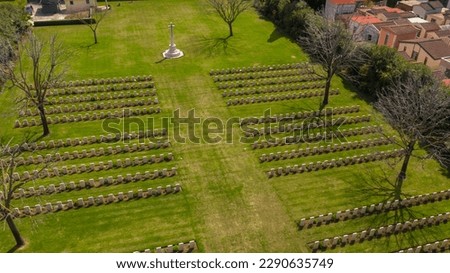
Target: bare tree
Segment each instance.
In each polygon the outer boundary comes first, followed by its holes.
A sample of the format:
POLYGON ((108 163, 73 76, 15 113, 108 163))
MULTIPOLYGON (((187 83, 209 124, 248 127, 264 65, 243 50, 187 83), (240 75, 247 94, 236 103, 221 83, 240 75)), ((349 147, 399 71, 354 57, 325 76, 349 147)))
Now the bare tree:
POLYGON ((406 77, 398 80, 391 86, 383 90, 379 96, 375 106, 384 116, 387 121, 398 131, 400 138, 396 143, 404 149, 404 156, 401 169, 395 181, 395 191, 394 195, 395 199, 401 199, 401 194, 403 183, 406 178, 407 169, 410 159, 418 145, 430 152, 433 157, 439 160, 443 160, 442 152, 445 150, 445 142, 449 140, 450 134, 450 96, 442 88, 439 83, 422 77, 417 73, 412 72, 406 77))
POLYGON ((14 197, 14 192, 25 184, 25 182, 18 180, 14 174, 16 166, 16 158, 21 154, 21 150, 20 146, 11 146, 8 144, 4 145, 0 145, 0 188, 2 192, 0 194, 0 220, 5 220, 16 242, 16 248, 22 247, 25 243, 14 221, 14 217, 11 208, 11 202, 14 197))
POLYGON ((12 62, 4 67, 5 73, 14 86, 23 92, 24 95, 23 100, 27 106, 30 105, 37 108, 39 113, 43 130, 43 136, 47 136, 50 132, 45 111, 46 99, 48 90, 56 86, 61 80, 64 73, 61 66, 66 60, 68 54, 61 44, 57 40, 56 36, 52 36, 48 44, 42 42, 35 36, 31 34, 28 42, 25 47, 19 47, 19 51, 17 63, 18 68, 16 71, 12 62), (28 61, 31 63, 31 69, 27 65, 28 61), (25 61, 22 55, 26 56, 28 60, 25 61))
POLYGON ((229 37, 233 36, 233 29, 232 25, 238 16, 247 9, 249 8, 251 4, 249 0, 208 0, 209 3, 223 20, 226 22, 229 28, 229 37))
POLYGON ((77 17, 82 23, 89 27, 93 34, 94 40, 94 44, 98 44, 97 31, 98 27, 103 20, 106 16, 109 10, 107 5, 105 10, 104 11, 95 9, 96 8, 91 8, 86 17, 86 13, 79 13, 77 17))
POLYGON ((300 37, 299 41, 303 49, 310 54, 310 58, 321 65, 323 71, 315 72, 322 75, 326 80, 324 96, 322 103, 322 107, 326 106, 329 102, 329 94, 332 78, 336 73, 340 73, 352 68, 355 63, 354 60, 356 58, 357 44, 352 41, 352 37, 344 26, 341 23, 322 20, 321 21, 308 23, 305 31, 305 35, 300 37))

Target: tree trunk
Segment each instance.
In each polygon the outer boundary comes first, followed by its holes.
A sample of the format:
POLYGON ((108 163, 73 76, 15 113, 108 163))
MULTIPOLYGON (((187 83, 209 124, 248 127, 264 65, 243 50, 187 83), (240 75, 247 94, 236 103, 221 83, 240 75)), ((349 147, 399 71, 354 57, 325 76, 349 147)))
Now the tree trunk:
POLYGON ((19 247, 23 246, 25 243, 17 227, 14 222, 13 218, 8 214, 6 217, 6 221, 13 235, 16 242, 16 246, 19 247))
POLYGON ((45 107, 43 105, 39 105, 38 107, 39 113, 40 116, 43 129, 43 136, 46 136, 50 134, 50 132, 47 119, 45 112, 45 107))
POLYGON ((403 183, 406 178, 406 173, 411 155, 412 155, 416 141, 415 140, 410 142, 406 151, 405 157, 403 161, 401 170, 396 179, 395 188, 395 194, 394 199, 399 200, 401 200, 401 196, 403 183))
POLYGON ((232 37, 233 36, 233 32, 232 23, 230 22, 228 23, 229 31, 229 37, 232 37))
POLYGON ((96 30, 93 31, 94 39, 94 44, 97 44, 98 43, 96 30))
POLYGON ((328 104, 329 102, 329 93, 331 85, 331 80, 333 75, 329 73, 328 73, 327 77, 326 82, 324 93, 324 96, 322 104, 322 108, 328 104))

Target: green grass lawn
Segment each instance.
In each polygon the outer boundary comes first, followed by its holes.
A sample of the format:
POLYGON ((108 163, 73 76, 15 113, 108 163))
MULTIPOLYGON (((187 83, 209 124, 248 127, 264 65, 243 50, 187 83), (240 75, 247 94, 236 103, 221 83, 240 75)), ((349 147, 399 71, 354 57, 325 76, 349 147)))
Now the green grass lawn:
MULTIPOLYGON (((178 143, 170 133, 171 147, 160 150, 65 161, 54 166, 75 165, 147 155, 173 152, 174 161, 124 169, 119 169, 34 181, 24 187, 54 184, 84 179, 131 174, 176 166, 179 172, 174 177, 80 190, 14 201, 18 207, 102 195, 180 183, 184 190, 176 194, 17 219, 17 223, 27 243, 22 252, 129 252, 184 242, 195 239, 201 252, 308 252, 307 243, 313 241, 392 223, 392 218, 372 216, 299 231, 295 222, 299 219, 357 207, 383 201, 383 197, 375 195, 370 186, 387 176, 392 180, 400 166, 395 160, 376 162, 268 179, 265 172, 274 167, 306 163, 380 150, 395 149, 394 145, 260 164, 258 158, 261 154, 303 148, 307 144, 252 150, 250 143, 239 143, 240 134, 238 126, 233 125, 232 143, 178 143)), ((94 46, 91 31, 84 25, 34 28, 34 32, 42 39, 56 33, 69 51, 73 53, 66 79, 75 80, 152 74, 162 113, 147 117, 155 117, 156 127, 161 127, 160 118, 172 116, 173 111, 179 109, 181 117, 187 117, 189 109, 195 109, 196 116, 203 119, 213 117, 224 121, 234 117, 260 117, 267 108, 274 114, 317 110, 321 97, 226 107, 226 100, 208 73, 212 69, 291 63, 307 61, 307 57, 295 43, 280 34, 272 23, 260 18, 254 10, 245 11, 234 24, 234 37, 225 39, 228 34, 227 26, 202 0, 150 0, 129 2, 111 2, 112 10, 99 27, 98 34, 99 43, 94 46), (161 53, 168 48, 169 38, 168 25, 171 21, 175 24, 175 42, 186 56, 175 60, 164 60, 161 53)), ((340 252, 387 252, 450 237, 450 227, 444 224, 414 233, 366 242, 332 250, 340 252)), ((448 174, 434 161, 412 159, 404 189, 406 194, 415 195, 450 189, 448 174)), ((14 121, 19 118, 15 101, 17 90, 7 90, 0 95, 2 135, 5 139, 13 137, 18 142, 26 135, 39 135, 41 129, 37 127, 13 129, 14 121)), ((372 122, 357 124, 348 128, 380 124, 387 134, 394 134, 377 113, 356 93, 348 90, 339 78, 334 78, 333 88, 340 88, 340 94, 330 97, 330 107, 360 105, 360 112, 348 116, 372 114, 372 122)), ((101 121, 90 121, 54 125, 50 125, 51 135, 44 140, 106 135, 101 121)), ((423 217, 447 211, 450 200, 411 208, 414 215, 423 217)), ((7 226, 3 225, 0 234, 0 251, 4 252, 15 245, 7 226)), ((60 152, 121 145, 104 143, 84 146, 61 148, 60 152)), ((381 136, 373 135, 350 137, 351 141, 381 136)), ((186 137, 187 129, 184 125, 180 127, 181 136, 186 137)), ((200 137, 203 131, 197 126, 194 133, 200 137)), ((38 152, 43 155, 56 151, 45 150, 38 152)))

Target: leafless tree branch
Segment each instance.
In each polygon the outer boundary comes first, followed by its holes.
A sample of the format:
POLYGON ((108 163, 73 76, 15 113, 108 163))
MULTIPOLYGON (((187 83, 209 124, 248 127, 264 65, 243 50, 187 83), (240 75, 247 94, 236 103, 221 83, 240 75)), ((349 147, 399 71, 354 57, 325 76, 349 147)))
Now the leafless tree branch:
POLYGON ((233 30, 232 25, 238 16, 243 12, 250 7, 251 4, 249 0, 208 0, 210 5, 217 13, 227 24, 229 28, 229 37, 233 36, 233 30))
POLYGON ((401 146, 405 152, 402 167, 397 177, 396 186, 397 191, 396 198, 399 199, 403 182, 406 178, 406 173, 410 158, 418 145, 430 152, 431 155, 440 162, 444 162, 445 158, 442 153, 449 148, 446 145, 450 138, 450 97, 448 93, 444 91, 437 81, 430 81, 421 77, 416 73, 412 72, 404 79, 399 79, 391 86, 383 90, 379 95, 375 107, 382 113, 389 124, 398 131, 401 146))

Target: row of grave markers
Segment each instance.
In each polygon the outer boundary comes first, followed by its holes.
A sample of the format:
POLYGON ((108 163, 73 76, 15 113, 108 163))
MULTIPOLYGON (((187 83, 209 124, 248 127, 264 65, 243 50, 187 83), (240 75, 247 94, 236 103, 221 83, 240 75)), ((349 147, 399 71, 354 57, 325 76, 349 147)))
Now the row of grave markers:
POLYGON ((302 76, 306 75, 311 74, 311 71, 306 68, 295 68, 297 69, 274 70, 256 72, 252 72, 232 74, 218 75, 212 76, 213 81, 218 83, 222 82, 233 81, 237 81, 254 80, 272 78, 279 78, 283 77, 302 76))
POLYGON ((251 145, 252 149, 261 149, 281 146, 288 145, 292 145, 302 143, 312 143, 327 140, 339 139, 347 137, 377 133, 381 132, 382 128, 379 126, 365 126, 361 127, 358 127, 346 129, 342 129, 337 131, 332 131, 314 134, 305 135, 301 136, 291 136, 279 138, 276 138, 272 140, 260 140, 256 141, 251 145))
POLYGON ((165 187, 160 186, 155 189, 149 188, 146 190, 139 189, 137 192, 129 191, 127 193, 119 192, 117 196, 111 193, 106 196, 100 195, 95 198, 91 196, 86 199, 78 198, 75 202, 71 199, 67 200, 66 202, 58 201, 54 204, 50 203, 46 203, 45 206, 38 204, 31 208, 29 206, 25 206, 21 209, 15 207, 12 211, 13 216, 16 217, 35 216, 40 214, 51 213, 79 208, 87 208, 96 205, 105 205, 125 201, 129 201, 137 199, 155 197, 173 193, 177 193, 181 191, 181 187, 178 183, 173 188, 170 184, 165 187))
MULTIPOLYGON (((59 116, 51 116, 47 117, 48 124, 59 124, 79 122, 88 121, 92 121, 101 120, 109 118, 121 118, 125 117, 145 115, 154 114, 160 113, 160 108, 158 107, 155 108, 152 107, 148 108, 125 108, 121 110, 117 110, 110 112, 90 112, 83 114, 73 115, 65 116, 67 115, 59 116)), ((26 119, 19 120, 15 120, 14 128, 21 128, 39 126, 42 124, 40 119, 36 120, 37 119, 33 118, 29 121, 26 119)))
POLYGON ((336 236, 331 239, 327 238, 319 241, 315 241, 308 244, 313 252, 324 251, 329 248, 344 247, 348 244, 361 243, 365 241, 383 237, 388 237, 395 234, 403 233, 415 230, 447 223, 450 219, 450 211, 445 213, 404 222, 380 227, 376 229, 374 228, 369 229, 358 232, 355 232, 349 235, 347 234, 340 236, 336 236))
MULTIPOLYGON (((145 89, 143 90, 137 90, 124 92, 104 93, 97 93, 94 95, 85 95, 65 96, 51 97, 47 99, 47 103, 51 105, 65 104, 89 102, 101 101, 110 100, 124 99, 133 98, 138 98, 155 96, 155 90, 149 89, 145 89)), ((154 99, 154 104, 158 103, 156 96, 154 99)))
POLYGON ((277 169, 271 168, 267 173, 268 178, 278 177, 284 175, 299 174, 307 172, 323 170, 330 168, 359 164, 392 158, 399 157, 404 154, 404 149, 395 149, 392 151, 389 150, 385 152, 384 151, 371 153, 363 154, 357 156, 335 159, 313 162, 308 163, 310 164, 301 164, 299 167, 297 164, 293 166, 279 167, 277 169))
MULTIPOLYGON (((46 107, 46 114, 50 115, 57 114, 62 114, 79 112, 96 111, 123 108, 154 105, 156 101, 152 98, 138 98, 140 99, 117 100, 113 101, 101 102, 97 102, 82 104, 74 105, 76 104, 60 106, 52 106, 46 107)), ((19 114, 20 117, 32 116, 36 116, 40 115, 38 110, 29 108, 24 111, 20 111, 19 114)))
MULTIPOLYGON (((53 154, 39 155, 34 156, 30 154, 27 158, 21 157, 17 157, 15 160, 16 166, 17 166, 48 163, 79 159, 105 156, 146 151, 151 150, 168 148, 170 146, 170 142, 162 142, 154 143, 151 142, 147 143, 136 143, 129 145, 127 144, 114 146, 110 146, 106 147, 106 149, 102 147, 98 148, 92 148, 89 150, 84 149, 80 151, 76 150, 62 153, 57 152, 53 154)), ((172 153, 168 153, 167 156, 172 157, 172 153)), ((4 160, 0 160, 0 162, 7 162, 4 160)))
POLYGON ((293 124, 288 122, 283 122, 284 124, 269 126, 265 126, 260 128, 256 128, 250 127, 245 129, 244 136, 250 138, 258 136, 277 134, 286 133, 305 134, 307 131, 321 128, 326 129, 331 127, 345 125, 362 123, 366 122, 370 122, 372 116, 368 115, 361 115, 363 116, 344 117, 342 116, 336 119, 326 119, 324 120, 320 119, 306 122, 298 123, 293 124))
MULTIPOLYGON (((134 174, 127 174, 124 176, 121 175, 104 177, 100 177, 96 179, 88 179, 86 180, 82 179, 77 182, 71 181, 67 183, 61 182, 59 185, 51 184, 47 186, 41 185, 36 188, 31 186, 27 189, 20 188, 15 192, 13 194, 13 198, 16 199, 27 198, 35 196, 47 195, 69 191, 87 189, 120 184, 125 183, 144 181, 159 178, 173 177, 177 174, 177 170, 174 166, 171 170, 154 170, 153 172, 147 171, 143 173, 137 172, 134 174)), ((0 200, 3 200, 4 196, 3 192, 0 190, 0 200)))
MULTIPOLYGON (((162 247, 156 247, 154 251, 156 253, 188 253, 196 251, 198 248, 195 240, 191 240, 187 243, 182 242, 176 245, 169 245, 162 247)), ((132 253, 153 253, 151 249, 146 249, 142 251, 135 251, 132 253)))
POLYGON ((155 83, 150 81, 151 82, 145 82, 135 83, 104 85, 92 85, 84 87, 65 87, 61 89, 56 88, 49 90, 47 96, 61 96, 80 95, 93 94, 98 93, 115 92, 135 90, 148 90, 146 89, 154 90, 155 86, 155 83))
POLYGON ((259 157, 260 163, 282 160, 286 160, 324 154, 351 150, 360 149, 385 145, 391 144, 394 140, 391 138, 377 138, 373 139, 369 139, 359 141, 347 142, 332 145, 308 147, 304 148, 296 149, 289 151, 279 152, 275 153, 263 154, 259 157))
POLYGON ((421 245, 413 247, 407 249, 399 250, 398 253, 430 253, 445 252, 449 250, 450 250, 450 243, 449 239, 445 239, 441 241, 436 241, 432 243, 428 243, 424 245, 421 245))
MULTIPOLYGON (((63 166, 59 168, 54 166, 52 169, 44 168, 41 170, 24 171, 21 175, 17 172, 13 173, 13 178, 6 177, 5 179, 12 179, 15 181, 29 181, 40 178, 44 178, 59 177, 67 175, 71 175, 89 172, 94 172, 108 170, 115 168, 125 168, 142 165, 157 163, 161 163, 166 157, 154 157, 158 161, 153 162, 151 161, 153 158, 148 159, 147 156, 143 156, 142 158, 136 157, 132 161, 130 158, 126 158, 122 163, 122 159, 117 159, 115 164, 112 160, 108 160, 106 164, 102 161, 88 164, 88 167, 86 164, 74 165, 70 166, 72 167, 63 166)), ((157 175, 152 178, 172 176, 176 174, 176 167, 172 167, 172 169, 168 170, 165 168, 160 171, 159 170, 157 175)))
MULTIPOLYGON (((40 170, 24 171, 21 175, 17 172, 13 173, 12 179, 16 181, 29 181, 34 179, 43 178, 59 177, 61 176, 70 175, 88 172, 92 172, 108 170, 115 168, 126 168, 136 166, 149 164, 160 163, 164 161, 171 161, 174 156, 170 157, 163 155, 157 156, 151 156, 149 160, 148 156, 136 157, 132 160, 127 157, 123 162, 122 159, 117 159, 114 164, 113 160, 108 160, 106 163, 102 161, 98 162, 93 162, 88 165, 84 164, 76 165, 58 167, 53 167, 52 169, 46 168, 40 170)), ((172 173, 174 171, 175 167, 172 167, 172 173)), ((162 169, 166 172, 166 169, 162 169)))
POLYGON ((360 111, 360 105, 352 105, 354 106, 349 106, 330 108, 322 109, 321 111, 317 110, 307 111, 303 111, 274 115, 270 116, 250 117, 243 118, 241 122, 241 126, 244 125, 250 125, 259 124, 272 123, 291 122, 297 120, 301 120, 311 118, 345 114, 356 113, 360 111))
POLYGON ((338 211, 334 213, 329 213, 325 215, 313 216, 306 218, 302 218, 297 224, 298 228, 301 230, 305 228, 311 228, 317 226, 326 225, 339 222, 371 215, 379 213, 383 213, 409 207, 424 205, 424 204, 438 202, 450 199, 450 189, 423 195, 412 196, 406 199, 382 202, 377 204, 373 204, 343 211, 338 211))
POLYGON ((278 64, 268 65, 263 65, 247 67, 223 68, 225 69, 212 69, 210 72, 210 76, 219 75, 233 74, 244 73, 256 72, 267 71, 277 70, 296 69, 302 69, 306 67, 310 66, 309 62, 303 62, 301 63, 278 64))
MULTIPOLYGON (((317 97, 323 96, 324 92, 323 90, 314 90, 316 91, 299 92, 287 94, 277 95, 265 96, 250 97, 246 97, 231 99, 227 100, 227 106, 231 106, 251 104, 266 103, 274 102, 278 101, 293 100, 306 98, 317 97)), ((330 90, 329 95, 339 95, 339 89, 333 89, 335 90, 330 90)))
POLYGON ((308 74, 302 75, 300 74, 295 76, 281 77, 269 78, 265 78, 250 80, 231 81, 217 82, 216 85, 219 90, 228 89, 245 88, 258 86, 273 85, 277 85, 297 83, 306 82, 318 81, 322 81, 323 77, 316 75, 312 74, 308 74))
MULTIPOLYGON (((38 142, 24 143, 20 146, 17 144, 9 148, 9 152, 15 151, 20 148, 24 151, 34 152, 38 150, 51 149, 69 147, 74 147, 94 144, 107 143, 132 140, 137 139, 139 140, 147 138, 167 136, 167 131, 166 127, 161 129, 156 129, 144 131, 134 132, 128 132, 95 136, 76 138, 70 139, 72 138, 54 140, 44 141, 38 142)), ((155 145, 158 145, 158 143, 165 143, 165 141, 158 140, 155 145)))
POLYGON ((66 81, 62 81, 58 83, 57 88, 68 87, 75 87, 95 85, 115 84, 118 83, 136 83, 144 81, 152 81, 153 77, 150 75, 138 75, 136 76, 129 76, 121 77, 90 79, 82 80, 66 81))
POLYGON ((274 85, 267 85, 252 87, 248 87, 236 89, 227 89, 222 92, 222 97, 227 98, 225 97, 243 96, 263 94, 268 94, 286 92, 299 91, 311 89, 320 89, 325 87, 325 83, 322 81, 314 81, 312 82, 305 82, 284 84, 274 85))

